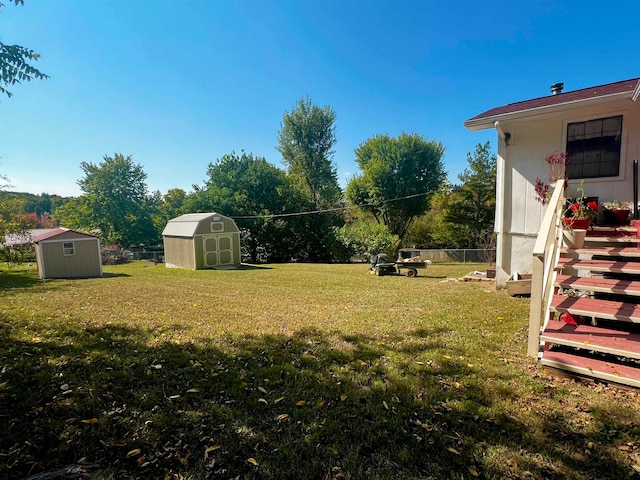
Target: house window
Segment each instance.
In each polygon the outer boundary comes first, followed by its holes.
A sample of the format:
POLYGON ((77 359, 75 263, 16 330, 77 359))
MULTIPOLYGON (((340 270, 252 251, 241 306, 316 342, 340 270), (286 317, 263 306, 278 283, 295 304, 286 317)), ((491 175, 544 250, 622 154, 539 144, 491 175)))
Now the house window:
POLYGON ((68 256, 75 255, 75 251, 74 242, 64 242, 63 245, 63 252, 64 256, 68 256))
POLYGON ((570 155, 570 160, 567 169, 567 176, 571 179, 606 177, 614 177, 620 175, 620 155, 621 149, 622 115, 618 116, 573 123, 568 124, 566 150, 570 155))

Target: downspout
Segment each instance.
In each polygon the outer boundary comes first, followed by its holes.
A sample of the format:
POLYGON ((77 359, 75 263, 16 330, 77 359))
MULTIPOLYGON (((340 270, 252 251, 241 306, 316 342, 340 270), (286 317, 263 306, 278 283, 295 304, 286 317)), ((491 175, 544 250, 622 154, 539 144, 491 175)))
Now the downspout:
POLYGON ((503 267, 504 263, 505 235, 504 224, 505 198, 505 175, 507 156, 507 137, 501 126, 499 121, 496 121, 494 126, 499 136, 496 175, 496 200, 495 223, 494 230, 496 234, 496 288, 505 288, 509 275, 505 271, 503 267))

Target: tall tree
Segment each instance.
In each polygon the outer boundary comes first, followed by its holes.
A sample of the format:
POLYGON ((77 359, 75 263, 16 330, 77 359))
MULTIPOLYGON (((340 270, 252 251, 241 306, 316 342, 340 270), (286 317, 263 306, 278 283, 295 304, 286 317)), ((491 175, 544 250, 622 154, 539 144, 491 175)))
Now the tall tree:
POLYGON ((147 196, 146 175, 141 165, 134 164, 130 155, 126 157, 116 153, 113 157, 105 156, 100 164, 82 162, 81 167, 86 176, 77 182, 84 194, 78 200, 69 202, 57 210, 55 216, 64 224, 72 225, 78 228, 99 229, 101 238, 108 243, 114 243, 126 247, 158 242, 159 234, 152 222, 152 212, 149 208, 149 200, 147 196))
MULTIPOLYGON (((28 62, 35 61, 41 56, 30 49, 17 45, 8 45, 0 41, 0 93, 5 93, 9 98, 13 95, 6 87, 21 83, 23 81, 30 81, 34 79, 43 79, 50 78, 28 62)), ((13 0, 15 5, 23 5, 24 0, 13 0)), ((0 9, 5 5, 0 1, 0 9)))
POLYGON ((330 106, 318 107, 308 98, 300 98, 290 113, 285 111, 278 136, 278 150, 282 155, 283 161, 288 167, 288 172, 290 176, 298 181, 301 187, 309 196, 315 208, 323 208, 334 205, 339 200, 341 193, 337 178, 337 172, 332 160, 334 146, 336 142, 335 125, 336 114, 330 106))
POLYGON ((374 215, 377 221, 387 226, 391 233, 403 239, 413 219, 428 210, 430 198, 437 190, 446 177, 442 159, 445 150, 441 142, 431 141, 417 134, 403 133, 394 139, 388 135, 377 135, 364 142, 355 150, 356 160, 362 172, 350 180, 345 193, 347 200, 374 215))
POLYGON ((283 260, 290 259, 295 248, 291 240, 295 237, 291 222, 287 220, 278 220, 268 217, 270 215, 297 211, 301 208, 299 194, 292 186, 284 171, 267 162, 264 158, 243 152, 239 155, 233 153, 225 155, 214 163, 209 164, 207 173, 208 177, 204 188, 199 188, 185 200, 181 210, 188 211, 215 211, 232 217, 255 216, 259 218, 237 218, 236 222, 242 233, 242 244, 244 252, 252 261, 283 260))
POLYGON ((496 179, 497 157, 491 150, 490 141, 483 145, 478 143, 473 153, 467 153, 468 167, 458 177, 461 183, 452 190, 457 194, 449 204, 446 215, 447 221, 461 225, 465 225, 469 231, 470 248, 476 248, 483 237, 493 230, 496 201, 496 179))

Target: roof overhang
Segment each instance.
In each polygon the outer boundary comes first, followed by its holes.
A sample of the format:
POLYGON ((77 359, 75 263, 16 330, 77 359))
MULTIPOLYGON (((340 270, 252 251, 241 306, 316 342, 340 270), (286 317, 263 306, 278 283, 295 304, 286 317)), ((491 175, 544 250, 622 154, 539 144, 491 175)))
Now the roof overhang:
POLYGON ((582 99, 550 105, 533 108, 496 115, 473 119, 468 120, 464 122, 464 126, 471 131, 476 131, 494 128, 496 122, 501 122, 521 119, 539 115, 550 114, 565 110, 587 106, 596 105, 613 101, 618 100, 630 99, 634 101, 640 96, 640 80, 632 93, 628 91, 599 96, 595 98, 582 99))

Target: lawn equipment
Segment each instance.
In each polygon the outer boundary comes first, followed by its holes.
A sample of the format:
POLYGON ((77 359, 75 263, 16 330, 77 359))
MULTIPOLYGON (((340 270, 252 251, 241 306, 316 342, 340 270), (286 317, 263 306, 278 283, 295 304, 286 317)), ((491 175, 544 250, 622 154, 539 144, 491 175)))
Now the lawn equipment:
POLYGON ((393 262, 389 262, 387 254, 378 254, 370 259, 370 273, 374 274, 378 276, 386 275, 401 274, 403 269, 406 269, 406 277, 413 277, 417 276, 417 270, 421 268, 426 268, 431 262, 430 260, 424 261, 418 258, 414 258, 393 262))

